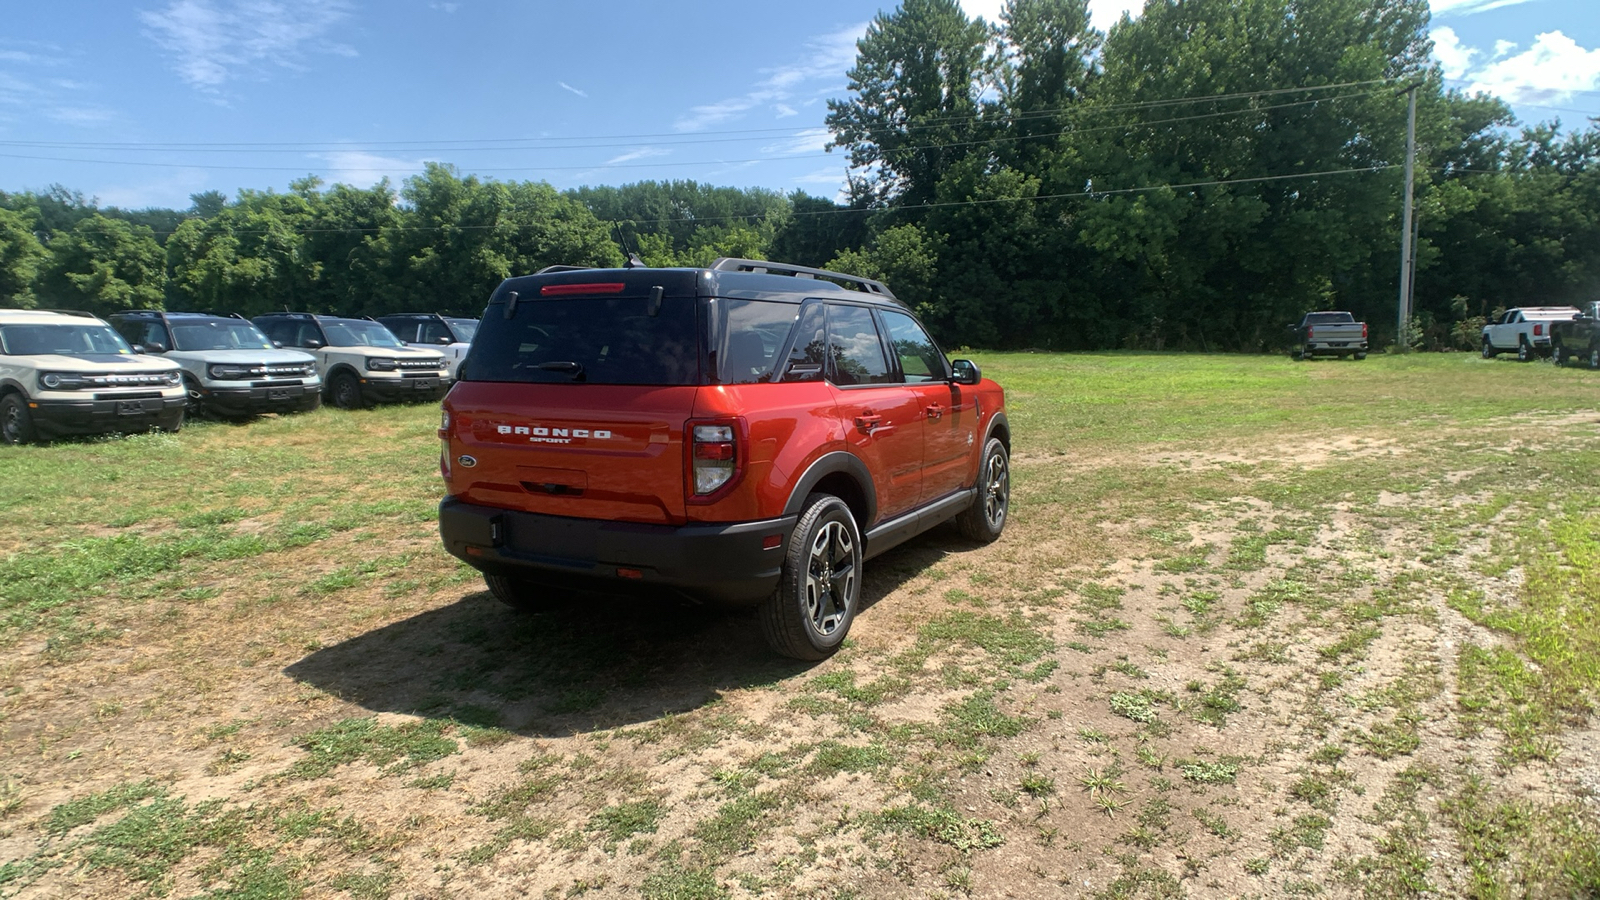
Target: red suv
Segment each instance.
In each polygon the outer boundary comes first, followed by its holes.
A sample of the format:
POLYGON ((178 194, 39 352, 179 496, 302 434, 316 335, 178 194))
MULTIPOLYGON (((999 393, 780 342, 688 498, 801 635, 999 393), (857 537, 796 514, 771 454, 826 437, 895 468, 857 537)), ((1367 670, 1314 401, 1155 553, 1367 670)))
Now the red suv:
POLYGON ((860 604, 863 561, 951 518, 970 539, 993 542, 1005 526, 1009 497, 1009 432, 1002 389, 967 360, 950 361, 907 308, 879 282, 821 270, 750 260, 720 259, 708 268, 551 269, 505 281, 493 294, 455 386, 443 403, 441 470, 449 493, 440 505, 440 531, 447 551, 482 571, 493 595, 517 609, 537 608, 549 586, 638 584, 670 588, 723 604, 759 603, 763 632, 776 652, 802 659, 823 659, 840 645, 860 604))

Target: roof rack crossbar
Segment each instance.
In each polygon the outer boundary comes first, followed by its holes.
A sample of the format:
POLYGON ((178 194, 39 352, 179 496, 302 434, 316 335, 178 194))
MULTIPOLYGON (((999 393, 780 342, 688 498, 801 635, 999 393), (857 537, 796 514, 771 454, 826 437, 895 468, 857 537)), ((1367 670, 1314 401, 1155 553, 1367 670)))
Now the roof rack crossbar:
POLYGON ((865 292, 879 294, 891 300, 898 300, 882 282, 862 277, 823 269, 767 261, 725 257, 716 259, 708 268, 713 270, 763 273, 813 279, 820 278, 843 282, 865 292))

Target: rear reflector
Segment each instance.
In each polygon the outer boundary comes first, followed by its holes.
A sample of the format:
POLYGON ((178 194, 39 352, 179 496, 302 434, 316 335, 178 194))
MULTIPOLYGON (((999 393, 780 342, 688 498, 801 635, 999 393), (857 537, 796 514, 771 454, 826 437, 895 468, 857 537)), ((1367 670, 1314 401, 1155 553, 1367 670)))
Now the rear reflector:
POLYGON ((781 546, 782 542, 782 534, 769 535, 764 537, 762 543, 763 550, 775 549, 781 546))
POLYGON ((642 579, 643 576, 641 570, 630 568, 619 568, 616 570, 619 577, 631 579, 642 579))
POLYGON ((625 283, 576 283, 566 284, 544 285, 540 290, 541 296, 583 295, 588 294, 612 294, 621 293, 625 288, 625 283))

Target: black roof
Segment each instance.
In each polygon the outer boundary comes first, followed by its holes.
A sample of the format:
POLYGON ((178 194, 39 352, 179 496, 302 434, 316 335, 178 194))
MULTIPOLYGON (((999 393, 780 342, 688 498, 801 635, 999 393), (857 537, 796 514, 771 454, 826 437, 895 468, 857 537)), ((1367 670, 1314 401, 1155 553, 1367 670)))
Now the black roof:
POLYGON ((110 318, 117 319, 121 318, 134 319, 156 319, 171 320, 175 319, 204 320, 216 319, 221 320, 246 321, 243 316, 236 314, 228 314, 209 312, 195 312, 152 310, 125 310, 110 314, 110 318))
POLYGON ((515 290, 520 297, 536 298, 544 286, 592 283, 623 284, 625 292, 643 292, 660 285, 666 296, 679 297, 698 296, 772 300, 797 303, 810 297, 824 297, 870 303, 904 309, 904 305, 880 282, 843 273, 766 261, 722 258, 705 268, 658 268, 588 269, 560 266, 550 267, 536 274, 509 278, 496 289, 489 303, 503 302, 507 294, 515 290))

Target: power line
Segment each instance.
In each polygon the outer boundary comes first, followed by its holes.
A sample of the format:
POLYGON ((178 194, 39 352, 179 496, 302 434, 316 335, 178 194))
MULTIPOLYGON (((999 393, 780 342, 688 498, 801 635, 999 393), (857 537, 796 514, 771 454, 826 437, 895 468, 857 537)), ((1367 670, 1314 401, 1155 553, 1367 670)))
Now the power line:
MULTIPOLYGON (((900 147, 882 152, 897 154, 1029 141, 1123 129, 1152 128, 1176 123, 1259 113, 1366 97, 1384 91, 1369 91, 1355 94, 1255 107, 1218 111, 1139 122, 1128 122, 1092 127, 1076 127, 1033 135, 1001 136, 980 140, 900 147)), ((730 165, 771 161, 833 158, 829 153, 817 154, 794 154, 743 159, 727 159, 688 161, 668 161, 508 167, 485 167, 477 171, 492 172, 586 171, 612 169, 730 165)), ((153 162, 129 160, 85 159, 0 153, 0 158, 107 165, 240 171, 276 171, 307 172, 308 166, 242 166, 199 163, 153 162)), ((323 169, 361 169, 368 172, 404 174, 414 172, 416 167, 324 166, 323 169)), ((581 149, 565 147, 550 150, 581 149)), ((502 148, 466 148, 471 149, 506 149, 502 148)))

